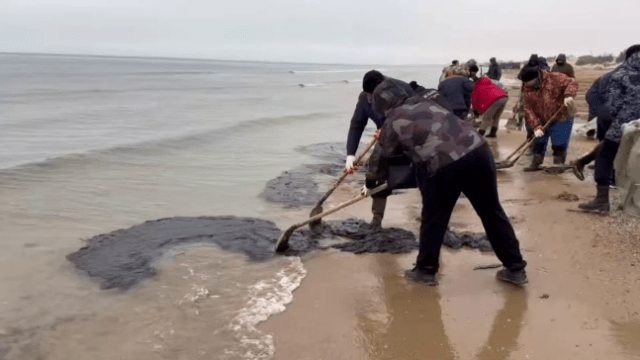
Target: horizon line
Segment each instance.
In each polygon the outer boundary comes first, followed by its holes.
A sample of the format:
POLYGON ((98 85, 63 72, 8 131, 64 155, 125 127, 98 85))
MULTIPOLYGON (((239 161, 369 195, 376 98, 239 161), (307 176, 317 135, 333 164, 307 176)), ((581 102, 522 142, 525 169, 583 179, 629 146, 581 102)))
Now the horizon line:
POLYGON ((236 59, 221 59, 213 58, 191 57, 176 57, 170 56, 146 55, 124 55, 102 54, 65 53, 30 52, 18 51, 0 51, 0 55, 20 55, 37 56, 84 57, 107 58, 151 59, 160 60, 176 60, 199 61, 218 61, 241 62, 284 64, 326 65, 338 65, 361 66, 378 66, 382 65, 387 66, 440 66, 444 64, 430 63, 425 63, 387 64, 383 63, 373 64, 351 63, 329 62, 325 63, 319 62, 289 61, 258 60, 236 59))

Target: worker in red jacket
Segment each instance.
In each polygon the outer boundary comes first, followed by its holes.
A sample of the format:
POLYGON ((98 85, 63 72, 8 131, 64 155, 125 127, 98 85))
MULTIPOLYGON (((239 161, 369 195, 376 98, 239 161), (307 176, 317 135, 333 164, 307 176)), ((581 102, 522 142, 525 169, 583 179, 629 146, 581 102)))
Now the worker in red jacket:
POLYGON ((472 96, 472 108, 482 116, 482 121, 478 131, 480 135, 484 135, 488 127, 491 127, 490 132, 485 136, 488 138, 495 138, 499 123, 500 118, 506 106, 508 100, 508 96, 506 92, 498 86, 493 83, 488 77, 483 77, 476 82, 472 96))

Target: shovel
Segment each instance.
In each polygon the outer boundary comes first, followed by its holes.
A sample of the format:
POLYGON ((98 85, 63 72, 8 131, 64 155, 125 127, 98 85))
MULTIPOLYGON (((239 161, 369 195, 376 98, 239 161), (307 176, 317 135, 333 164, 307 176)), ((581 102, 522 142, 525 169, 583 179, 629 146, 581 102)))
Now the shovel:
POLYGON ((289 247, 288 243, 294 231, 299 228, 305 225, 310 224, 315 221, 320 221, 320 219, 326 216, 362 200, 370 196, 382 191, 386 190, 388 186, 386 183, 380 186, 373 189, 366 195, 360 195, 348 201, 342 203, 330 209, 325 212, 318 214, 304 221, 294 225, 287 229, 279 238, 276 244, 275 252, 282 252, 286 251, 289 247))
MULTIPOLYGON (((313 217, 323 212, 322 205, 333 192, 344 180, 350 173, 344 172, 341 176, 336 182, 318 202, 315 206, 310 213, 310 217, 313 217)), ((356 166, 360 166, 363 159, 369 150, 376 144, 378 137, 378 133, 376 133, 360 154, 355 158, 354 163, 356 166)), ((320 225, 322 220, 318 219, 309 224, 310 228, 314 228, 320 225)))
MULTIPOLYGON (((512 153, 504 160, 495 164, 496 169, 503 169, 513 167, 517 161, 522 155, 526 149, 530 147, 537 138, 535 136, 530 140, 526 140, 512 153), (516 155, 513 159, 509 159, 515 155, 516 155)), ((564 105, 556 111, 556 112, 548 122, 544 125, 543 130, 544 132, 551 125, 556 124, 556 117, 564 107, 564 105)))

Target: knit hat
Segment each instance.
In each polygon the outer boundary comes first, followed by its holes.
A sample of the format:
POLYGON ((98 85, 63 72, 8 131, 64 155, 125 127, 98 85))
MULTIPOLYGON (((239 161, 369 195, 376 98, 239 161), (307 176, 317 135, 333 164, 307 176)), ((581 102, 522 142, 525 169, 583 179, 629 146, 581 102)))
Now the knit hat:
POLYGON ((384 81, 385 77, 377 70, 371 70, 364 75, 363 80, 363 91, 367 93, 372 93, 379 84, 384 81))
POLYGON ((520 74, 520 78, 524 83, 528 82, 537 78, 540 72, 540 70, 538 66, 531 66, 525 65, 525 66, 520 74))
POLYGON ((385 114, 385 112, 401 105, 407 99, 413 95, 405 90, 407 85, 407 84, 399 80, 391 78, 387 78, 374 89, 373 96, 373 103, 372 103, 374 110, 381 114, 385 114))

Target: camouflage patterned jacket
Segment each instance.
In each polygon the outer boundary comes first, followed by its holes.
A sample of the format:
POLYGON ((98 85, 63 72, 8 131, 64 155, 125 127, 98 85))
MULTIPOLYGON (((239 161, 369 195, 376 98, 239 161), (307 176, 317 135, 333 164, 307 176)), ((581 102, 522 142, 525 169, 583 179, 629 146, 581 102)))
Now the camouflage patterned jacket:
POLYGON ((475 131, 470 123, 460 119, 432 99, 421 96, 410 97, 404 90, 395 83, 398 80, 388 79, 377 86, 373 94, 373 103, 377 111, 386 114, 387 118, 381 130, 378 144, 375 148, 370 160, 367 178, 382 181, 388 177, 388 170, 387 159, 392 156, 403 154, 411 159, 414 164, 426 167, 429 176, 433 176, 440 169, 462 157, 485 143, 484 139, 475 131))
POLYGON ((537 80, 533 80, 523 85, 523 96, 525 105, 526 121, 534 129, 539 126, 544 126, 559 109, 558 120, 563 120, 569 117, 567 108, 563 107, 565 98, 570 97, 576 97, 578 90, 578 82, 562 73, 543 72, 541 90, 536 89, 537 80))

